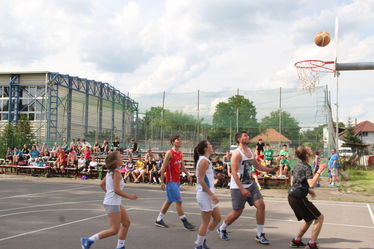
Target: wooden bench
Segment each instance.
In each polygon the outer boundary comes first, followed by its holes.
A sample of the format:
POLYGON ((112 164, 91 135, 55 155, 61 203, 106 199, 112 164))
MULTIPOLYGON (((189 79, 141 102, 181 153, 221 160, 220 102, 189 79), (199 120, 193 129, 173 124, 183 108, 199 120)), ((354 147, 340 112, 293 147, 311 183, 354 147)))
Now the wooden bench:
POLYGON ((269 188, 269 183, 274 183, 278 185, 279 184, 289 186, 290 184, 290 178, 288 177, 276 177, 274 176, 270 177, 258 176, 258 178, 260 185, 266 189, 267 188, 269 188))

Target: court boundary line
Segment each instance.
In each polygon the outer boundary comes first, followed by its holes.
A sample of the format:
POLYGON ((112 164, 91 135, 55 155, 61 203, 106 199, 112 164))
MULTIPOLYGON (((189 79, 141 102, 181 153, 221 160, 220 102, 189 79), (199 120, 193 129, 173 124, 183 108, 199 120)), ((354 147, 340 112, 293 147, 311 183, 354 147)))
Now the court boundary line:
POLYGON ((374 216, 373 212, 369 203, 367 203, 367 207, 372 221, 374 225, 374 216))
POLYGON ((102 201, 102 199, 97 199, 99 200, 90 200, 84 201, 68 202, 52 203, 48 204, 44 204, 29 206, 17 207, 15 208, 1 209, 0 212, 3 212, 16 210, 32 208, 41 207, 45 207, 59 205, 72 205, 82 203, 86 203, 93 202, 102 201))

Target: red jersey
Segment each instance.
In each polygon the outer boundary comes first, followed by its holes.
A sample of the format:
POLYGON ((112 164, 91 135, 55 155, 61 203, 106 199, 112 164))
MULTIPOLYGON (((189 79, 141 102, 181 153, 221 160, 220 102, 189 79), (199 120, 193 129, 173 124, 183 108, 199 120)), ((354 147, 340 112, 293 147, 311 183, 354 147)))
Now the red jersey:
POLYGON ((175 182, 180 183, 180 169, 182 165, 183 161, 183 154, 181 151, 179 152, 174 151, 173 149, 170 150, 171 154, 171 158, 169 163, 166 167, 166 184, 170 182, 175 182))

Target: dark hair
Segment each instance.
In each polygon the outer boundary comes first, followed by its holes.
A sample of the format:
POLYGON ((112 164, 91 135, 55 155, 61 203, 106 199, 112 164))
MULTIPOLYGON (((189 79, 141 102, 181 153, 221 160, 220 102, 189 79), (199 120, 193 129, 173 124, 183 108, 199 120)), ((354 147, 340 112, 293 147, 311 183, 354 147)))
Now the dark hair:
POLYGON ((180 136, 178 135, 174 135, 176 136, 172 136, 170 140, 170 143, 173 144, 175 140, 180 139, 180 136))
POLYGON ((112 172, 117 168, 117 166, 115 162, 116 158, 117 160, 117 155, 120 153, 117 151, 109 154, 108 155, 105 159, 105 164, 107 169, 112 172))
POLYGON ((248 135, 247 131, 241 131, 235 134, 235 140, 239 145, 239 140, 238 142, 239 138, 243 135, 241 134, 247 134, 248 135))
POLYGON ((268 144, 267 142, 266 146, 270 146, 269 142, 268 144))
POLYGON ((309 152, 307 147, 303 145, 302 145, 298 147, 297 148, 295 152, 296 157, 300 159, 301 161, 305 162, 307 159, 308 154, 309 156, 309 152))
POLYGON ((197 163, 199 159, 199 157, 200 155, 204 155, 205 151, 204 153, 205 148, 209 147, 208 146, 208 141, 206 140, 202 140, 204 141, 200 141, 196 147, 194 149, 194 160, 195 168, 197 163))
POLYGON ((315 155, 319 156, 319 152, 317 152, 319 151, 315 152, 315 155))
POLYGON ((163 155, 164 154, 160 153, 158 154, 160 159, 163 159, 163 155))
POLYGON ((283 147, 287 147, 287 144, 283 144, 283 147))

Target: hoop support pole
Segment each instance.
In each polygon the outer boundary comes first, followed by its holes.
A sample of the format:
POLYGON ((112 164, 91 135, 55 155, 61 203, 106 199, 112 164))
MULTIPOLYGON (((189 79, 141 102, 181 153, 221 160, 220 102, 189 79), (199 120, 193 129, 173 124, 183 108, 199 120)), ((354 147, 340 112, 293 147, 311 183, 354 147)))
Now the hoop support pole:
POLYGON ((346 71, 363 70, 374 70, 374 62, 360 62, 358 63, 336 63, 336 71, 346 71))

